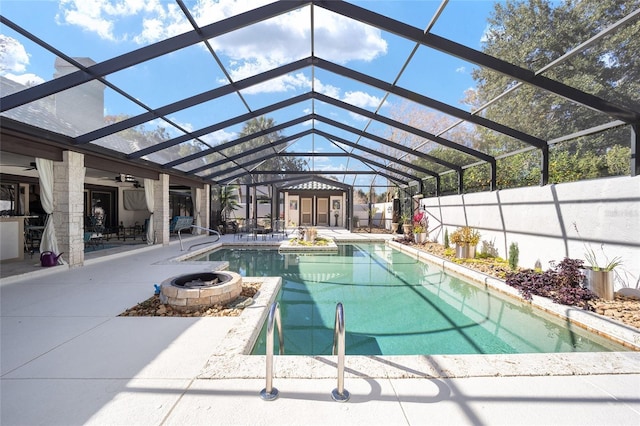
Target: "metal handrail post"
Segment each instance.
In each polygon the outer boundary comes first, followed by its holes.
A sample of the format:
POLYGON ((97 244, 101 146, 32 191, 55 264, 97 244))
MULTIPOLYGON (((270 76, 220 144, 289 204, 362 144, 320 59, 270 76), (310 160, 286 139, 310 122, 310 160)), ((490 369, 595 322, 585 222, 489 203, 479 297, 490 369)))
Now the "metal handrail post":
POLYGON ((282 332, 279 303, 275 301, 271 306, 268 314, 266 338, 266 386, 260 393, 261 398, 266 401, 272 401, 278 398, 279 392, 272 384, 273 378, 273 366, 274 344, 274 323, 277 328, 279 340, 279 354, 284 355, 284 341, 282 332))
POLYGON ((345 329, 344 312, 342 303, 337 303, 336 310, 332 353, 338 356, 338 369, 337 388, 332 391, 332 397, 334 401, 341 402, 345 402, 349 400, 350 396, 349 392, 344 387, 345 348, 345 329))
MULTIPOLYGON (((215 242, 219 240, 220 240, 221 236, 219 232, 215 230, 208 228, 198 226, 194 225, 192 225, 188 228, 193 228, 213 232, 218 238, 215 242)), ((186 228, 187 227, 178 229, 177 233, 180 243, 181 251, 184 251, 183 242, 181 236, 181 231, 184 229, 188 229, 186 228)), ((189 250, 190 249, 195 246, 205 244, 209 244, 207 243, 199 243, 189 247, 189 250)))

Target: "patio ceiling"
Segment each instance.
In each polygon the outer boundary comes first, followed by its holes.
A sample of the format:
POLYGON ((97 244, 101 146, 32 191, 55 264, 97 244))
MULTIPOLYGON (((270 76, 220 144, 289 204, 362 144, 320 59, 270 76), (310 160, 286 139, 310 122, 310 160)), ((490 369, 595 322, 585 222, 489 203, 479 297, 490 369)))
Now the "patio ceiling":
MULTIPOLYGON (((10 11, 1 17, 2 33, 30 46, 29 54, 59 67, 52 79, 35 84, 20 85, 2 75, 2 96, 0 103, 2 133, 13 131, 43 135, 39 130, 57 135, 54 139, 72 149, 105 155, 184 178, 214 184, 250 183, 281 178, 295 180, 308 175, 329 176, 341 183, 358 184, 367 180, 402 185, 452 172, 462 175, 464 169, 479 164, 489 164, 492 190, 496 188, 496 158, 529 148, 541 151, 542 184, 548 179, 549 143, 579 136, 570 131, 548 140, 485 118, 483 107, 473 111, 452 105, 434 87, 404 75, 444 66, 445 61, 491 70, 511 78, 514 83, 490 103, 495 103, 523 85, 551 94, 598 115, 597 127, 581 130, 580 136, 611 127, 640 124, 640 109, 617 103, 615 93, 604 99, 542 74, 639 15, 640 10, 632 11, 623 22, 618 22, 535 71, 525 69, 438 34, 438 20, 454 7, 447 2, 409 2, 421 27, 398 20, 380 1, 367 3, 370 9, 342 1, 279 1, 219 19, 205 18, 196 5, 177 0, 185 31, 109 57, 97 50, 79 53, 67 41, 12 18, 10 11), (262 41, 266 27, 292 25, 308 43, 306 51, 292 53, 290 58, 273 59, 268 66, 247 60, 245 73, 238 72, 238 58, 226 52, 223 44, 239 38, 274 45, 285 42, 274 35, 262 41), (381 53, 370 59, 341 58, 336 41, 327 36, 327 18, 337 25, 350 25, 360 28, 354 34, 395 41, 398 51, 381 53), (449 137, 447 132, 456 125, 483 128, 517 141, 518 148, 492 154, 472 147, 470 143, 449 137), (446 129, 425 128, 388 112, 388 105, 405 101, 418 108, 434 112, 457 122, 446 129), (351 93, 368 94, 374 102, 363 103, 352 97, 328 89, 328 81, 358 86, 351 93), (275 157, 299 159, 302 170, 268 169, 269 160, 275 157), (431 154, 434 145, 460 152, 466 160, 455 162, 431 154), (243 133, 241 128, 248 120, 274 116, 273 125, 243 133), (404 144, 388 135, 398 130, 422 142, 416 145, 404 144), (92 106, 83 102, 100 92, 97 117, 88 117, 92 106), (159 78, 167 69, 176 69, 170 81, 159 78), (286 85, 280 92, 265 87, 277 84, 286 85), (141 87, 143 79, 152 82, 152 90, 141 87), (195 85, 196 76, 212 76, 195 85), (440 63, 432 60, 434 54, 444 58, 440 63), (69 110, 61 114, 66 101, 69 110)), ((356 40, 341 40, 348 45, 356 40)))

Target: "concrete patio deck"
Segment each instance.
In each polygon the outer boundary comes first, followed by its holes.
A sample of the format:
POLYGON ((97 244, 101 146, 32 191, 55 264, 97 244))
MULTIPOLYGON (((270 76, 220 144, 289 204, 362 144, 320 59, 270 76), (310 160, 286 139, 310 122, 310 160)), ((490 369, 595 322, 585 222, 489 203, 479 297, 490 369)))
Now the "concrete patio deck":
MULTIPOLYGON (((195 262, 175 263, 170 260, 185 253, 175 241, 167 247, 155 246, 93 258, 82 268, 39 268, 24 275, 4 276, 0 281, 0 425, 94 425, 305 424, 400 424, 410 425, 433 424, 523 424, 640 425, 640 354, 634 352, 610 354, 611 363, 601 364, 602 357, 564 357, 566 364, 581 363, 580 368, 557 371, 551 375, 544 364, 554 362, 554 356, 531 356, 528 361, 541 364, 540 373, 523 376, 474 375, 447 378, 423 374, 410 364, 396 366, 420 378, 370 377, 347 357, 345 386, 352 395, 348 403, 333 402, 329 393, 337 386, 334 378, 286 378, 282 371, 274 381, 281 397, 272 403, 260 400, 259 393, 265 385, 264 378, 205 378, 203 372, 229 331, 238 326, 239 318, 197 318, 117 317, 122 311, 151 296, 154 284, 174 275, 204 270, 195 262)), ((429 357, 431 363, 444 363, 452 359, 429 357)), ((501 366, 520 362, 503 357, 501 366)), ((234 235, 225 235, 223 241, 234 242, 234 235)), ((369 236, 344 235, 344 238, 365 238, 369 236)), ((333 357, 325 357, 330 369, 333 357)), ((200 241, 195 236, 189 242, 200 241)))

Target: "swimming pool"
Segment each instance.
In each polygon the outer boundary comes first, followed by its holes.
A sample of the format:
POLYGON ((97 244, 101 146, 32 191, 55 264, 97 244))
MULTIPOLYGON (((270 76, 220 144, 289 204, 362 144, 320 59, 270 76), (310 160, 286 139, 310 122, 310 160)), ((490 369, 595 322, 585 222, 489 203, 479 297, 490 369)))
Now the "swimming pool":
MULTIPOLYGON (((347 354, 356 355, 473 354, 625 351, 624 347, 532 308, 529 304, 518 302, 445 273, 435 265, 421 262, 382 243, 340 244, 338 254, 279 254, 277 250, 221 249, 204 256, 201 260, 229 262, 229 269, 245 276, 282 276, 283 284, 278 296, 281 308, 286 355, 325 355, 331 353, 336 302, 342 302, 345 309, 347 354)), ((264 328, 253 350, 253 354, 264 354, 264 328)))

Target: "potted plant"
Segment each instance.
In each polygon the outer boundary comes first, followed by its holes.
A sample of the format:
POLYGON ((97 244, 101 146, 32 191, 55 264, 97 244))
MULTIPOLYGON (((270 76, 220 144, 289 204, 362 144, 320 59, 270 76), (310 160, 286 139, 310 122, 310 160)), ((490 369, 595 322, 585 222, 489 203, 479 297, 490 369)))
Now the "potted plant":
POLYGON ((420 244, 424 243, 426 242, 427 234, 426 229, 420 224, 414 224, 413 226, 413 230, 414 242, 420 244))
POLYGON ((309 227, 304 235, 304 241, 307 241, 313 243, 315 240, 317 236, 317 229, 313 227, 310 228, 309 227))
POLYGON ((414 241, 417 243, 425 243, 427 239, 428 229, 428 218, 424 211, 419 211, 414 214, 413 219, 413 225, 414 241))
POLYGON ((360 226, 360 219, 359 217, 354 215, 352 219, 353 227, 355 228, 359 228, 360 226))
POLYGON ((450 235, 449 241, 456 244, 456 258, 474 258, 475 256, 476 247, 480 240, 480 235, 478 231, 468 226, 460 227, 450 235))
MULTIPOLYGON (((584 255, 588 266, 583 266, 585 273, 585 286, 599 297, 606 300, 614 300, 614 269, 618 266, 622 264, 622 260, 619 256, 609 259, 604 251, 604 244, 599 245, 604 261, 600 262, 596 253, 591 246, 582 241, 585 249, 584 255)), ((575 229, 581 240, 582 238, 575 223, 573 223, 575 229)))
POLYGON ((406 213, 401 216, 401 220, 403 224, 403 231, 405 235, 405 236, 409 236, 412 232, 411 215, 406 213))
POLYGON ((392 234, 398 233, 397 232, 399 225, 399 221, 398 223, 399 218, 397 212, 394 212, 392 217, 391 230, 392 234))
POLYGON ((589 247, 585 253, 586 260, 589 265, 585 267, 585 286, 599 297, 606 300, 614 300, 614 269, 623 263, 621 257, 615 257, 611 260, 604 254, 603 243, 600 248, 605 259, 603 263, 599 263, 595 252, 589 247))

